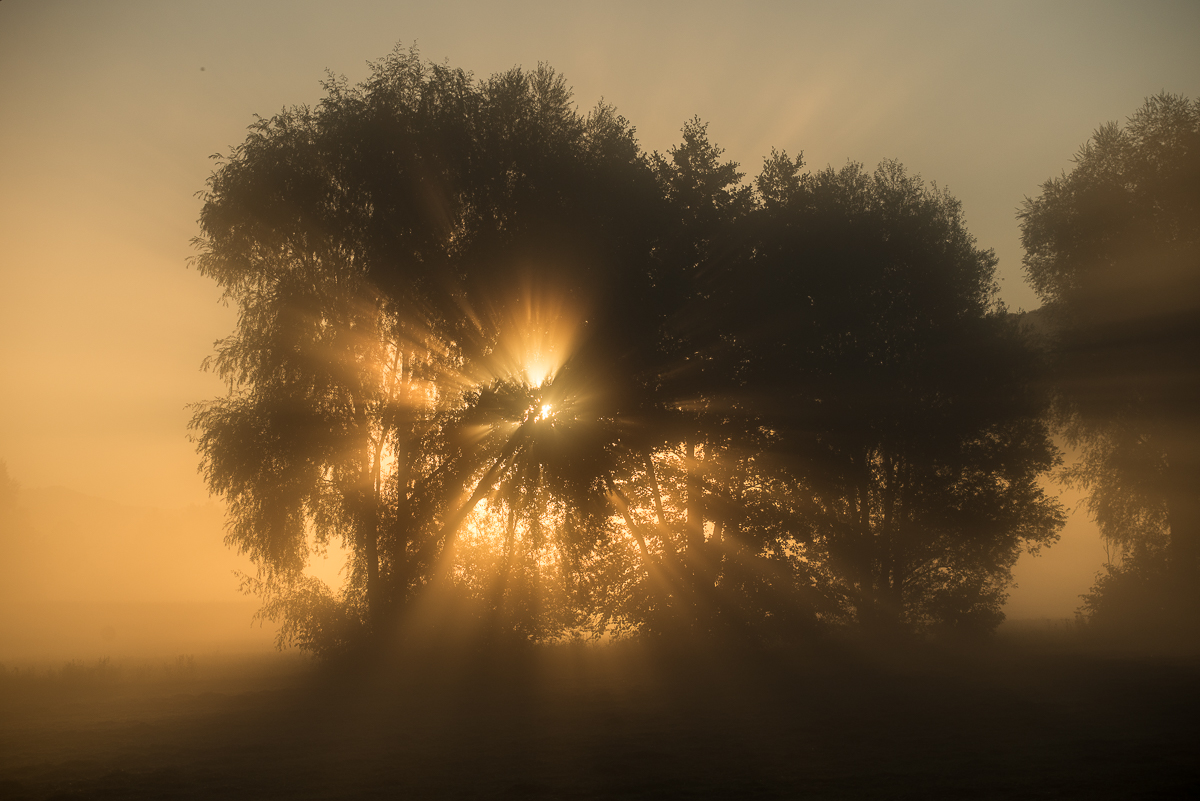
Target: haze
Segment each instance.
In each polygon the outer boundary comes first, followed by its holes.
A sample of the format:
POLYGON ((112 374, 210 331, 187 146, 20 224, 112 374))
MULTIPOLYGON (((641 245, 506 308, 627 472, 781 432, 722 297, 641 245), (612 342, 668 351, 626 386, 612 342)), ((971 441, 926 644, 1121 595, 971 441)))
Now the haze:
MULTIPOLYGON (((1102 122, 1121 119, 1158 91, 1200 96, 1200 7, 1193 3, 818 4, 614 3, 587 7, 561 4, 207 3, 203 4, 27 2, 0 3, 0 307, 0 451, 28 517, 4 523, 2 603, 226 603, 226 619, 242 637, 250 612, 232 573, 250 566, 222 546, 221 517, 196 472, 197 456, 186 438, 187 404, 217 395, 223 387, 198 366, 235 322, 212 283, 185 268, 212 154, 240 142, 254 115, 319 100, 324 70, 362 80, 366 62, 413 41, 423 56, 486 75, 513 66, 547 62, 566 76, 582 109, 604 98, 635 124, 643 149, 664 151, 677 142, 681 125, 695 114, 709 123, 710 138, 753 175, 772 147, 803 154, 811 167, 894 158, 962 200, 971 233, 999 255, 1004 299, 1013 311, 1038 305, 1023 279, 1015 209, 1046 180, 1070 167, 1070 157, 1102 122)), ((1105 557, 1095 529, 1078 510, 1058 543, 1035 560, 1023 556, 1007 611, 1010 618, 1070 618, 1105 557)), ((103 649, 90 627, 71 648, 103 649)))

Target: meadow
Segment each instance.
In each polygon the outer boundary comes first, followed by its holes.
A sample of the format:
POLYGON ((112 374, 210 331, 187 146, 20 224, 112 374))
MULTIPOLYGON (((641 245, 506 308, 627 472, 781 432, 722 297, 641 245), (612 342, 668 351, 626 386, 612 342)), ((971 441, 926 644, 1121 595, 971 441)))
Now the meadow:
POLYGON ((434 651, 415 647, 367 666, 323 665, 291 653, 7 666, 0 675, 0 796, 12 799, 91 798, 608 798, 1182 798, 1200 786, 1195 750, 1200 730, 1200 659, 1180 652, 1147 654, 1087 643, 1069 631, 1016 632, 970 648, 910 644, 885 648, 834 642, 788 647, 644 643, 523 648, 471 645, 434 651))

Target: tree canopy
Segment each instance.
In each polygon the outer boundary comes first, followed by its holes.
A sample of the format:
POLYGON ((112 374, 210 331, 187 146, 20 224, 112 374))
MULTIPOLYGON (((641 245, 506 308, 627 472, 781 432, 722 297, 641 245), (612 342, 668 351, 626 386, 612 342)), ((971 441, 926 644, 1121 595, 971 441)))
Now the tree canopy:
POLYGON ((563 78, 545 65, 483 79, 399 50, 377 63, 361 86, 330 78, 319 106, 288 109, 252 125, 247 140, 219 160, 204 198, 194 266, 219 283, 240 317, 209 362, 230 391, 195 408, 192 426, 209 487, 229 503, 228 543, 252 556, 259 573, 247 579, 292 641, 324 653, 385 635, 436 605, 490 629, 536 639, 616 631, 684 628, 790 631, 840 623, 889 628, 987 631, 995 626, 1017 553, 1053 541, 1063 516, 1036 479, 1056 462, 1034 373, 1036 352, 996 299, 995 258, 968 234, 957 200, 893 164, 804 173, 802 158, 773 153, 751 185, 694 118, 667 155, 642 153, 631 125, 606 104, 580 115, 563 78), (344 587, 332 589, 303 572, 309 554, 336 541, 352 554, 344 587))
MULTIPOLYGON (((811 506, 806 515, 814 545, 843 571, 843 582, 859 616, 967 628, 998 623, 1011 568, 1022 545, 1035 548, 1053 540, 1063 520, 1057 503, 1045 497, 1036 479, 1056 462, 1033 382, 1035 362, 1021 333, 997 301, 993 252, 978 249, 963 222, 960 204, 945 191, 926 186, 896 163, 885 162, 872 174, 855 165, 809 174, 766 210, 751 271, 741 330, 755 336, 748 386, 778 409, 767 415, 777 440, 773 450, 805 484, 811 506)), ((764 170, 770 181, 789 170, 785 155, 764 170)))
POLYGON ((1020 216, 1030 282, 1045 302, 1055 332, 1056 412, 1070 442, 1081 449, 1082 459, 1067 472, 1070 479, 1090 491, 1089 505, 1104 535, 1128 553, 1149 549, 1169 561, 1176 593, 1194 595, 1200 576, 1200 373, 1194 356, 1200 345, 1200 102, 1165 93, 1149 99, 1122 127, 1113 122, 1101 127, 1076 155, 1073 170, 1044 184, 1040 196, 1025 201, 1020 216))

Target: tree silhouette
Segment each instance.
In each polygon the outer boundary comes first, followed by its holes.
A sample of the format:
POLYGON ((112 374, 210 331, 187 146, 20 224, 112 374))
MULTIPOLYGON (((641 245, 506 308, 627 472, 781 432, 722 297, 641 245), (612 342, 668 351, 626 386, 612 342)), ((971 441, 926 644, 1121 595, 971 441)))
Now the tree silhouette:
POLYGON ((1062 515, 1034 481, 1054 461, 1032 377, 1033 353, 995 300, 994 259, 967 234, 957 202, 887 162, 872 176, 856 166, 804 175, 801 159, 773 153, 753 187, 693 118, 667 154, 643 155, 628 122, 603 103, 585 117, 574 110, 565 80, 547 67, 515 69, 482 80, 397 49, 358 87, 330 77, 319 106, 288 109, 252 125, 247 140, 220 159, 205 195, 194 266, 218 282, 240 317, 208 364, 230 385, 226 396, 195 406, 192 426, 209 487, 229 503, 228 543, 251 555, 259 570, 246 584, 265 598, 264 613, 283 620, 282 637, 323 653, 379 638, 438 604, 486 630, 535 639, 617 630, 794 628, 855 619, 867 627, 991 628, 1019 548, 1051 541, 1062 515), (351 554, 346 582, 337 592, 303 573, 310 551, 340 542, 351 554))
POLYGON ((1105 536, 1127 551, 1164 552, 1176 591, 1194 592, 1200 575, 1200 379, 1194 355, 1200 345, 1200 140, 1200 103, 1166 93, 1147 100, 1123 128, 1112 122, 1100 128, 1077 154, 1072 172, 1046 182, 1037 198, 1027 199, 1019 214, 1030 282, 1045 302, 1055 334, 1057 415, 1069 441, 1081 449, 1083 459, 1066 473, 1070 480, 1090 491, 1089 506, 1105 536))
POLYGON ((205 198, 195 266, 220 284, 239 311, 239 325, 209 363, 230 384, 230 395, 197 407, 192 423, 209 486, 230 503, 229 542, 252 556, 261 573, 250 584, 268 598, 268 611, 285 617, 285 635, 307 643, 339 639, 328 628, 376 627, 431 579, 469 511, 503 483, 508 502, 527 497, 530 481, 550 481, 573 515, 594 518, 597 477, 613 417, 637 403, 638 349, 656 325, 647 233, 655 218, 654 179, 626 122, 602 105, 585 119, 572 110, 564 80, 548 69, 514 70, 477 83, 461 71, 421 62, 415 53, 398 51, 373 66, 371 79, 356 88, 331 78, 319 107, 290 109, 253 125, 247 140, 219 163, 205 198), (319 545, 341 540, 354 553, 346 588, 337 599, 302 573, 309 536, 319 545), (570 363, 559 363, 552 383, 530 373, 551 357, 550 328, 574 325, 570 363), (583 397, 592 408, 584 423, 570 424, 562 413, 541 421, 529 411, 583 397), (571 441, 572 460, 551 454, 559 440, 571 441), (523 465, 534 448, 538 476, 523 465))
POLYGON ((801 175, 801 160, 773 153, 757 182, 762 203, 755 226, 755 254, 728 292, 742 307, 727 314, 745 348, 746 390, 771 435, 767 453, 789 479, 801 524, 787 533, 790 549, 834 569, 834 588, 855 618, 868 627, 907 625, 990 630, 998 621, 1011 569, 1021 549, 1052 542, 1063 521, 1061 509, 1038 488, 1037 479, 1057 458, 1042 419, 1044 403, 1032 384, 1033 351, 996 300, 993 253, 978 249, 963 223, 960 204, 943 190, 928 188, 897 164, 886 161, 871 175, 856 165, 801 175))

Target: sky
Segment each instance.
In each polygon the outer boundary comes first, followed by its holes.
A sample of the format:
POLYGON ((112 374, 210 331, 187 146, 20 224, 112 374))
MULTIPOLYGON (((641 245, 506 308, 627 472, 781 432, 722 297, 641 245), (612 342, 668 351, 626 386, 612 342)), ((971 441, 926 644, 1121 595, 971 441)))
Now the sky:
MULTIPOLYGON (((1200 2, 635 3, 173 2, 2 0, 0 8, 0 456, 22 487, 63 487, 117 504, 175 509, 209 502, 186 431, 188 404, 220 394, 221 383, 198 368, 217 339, 233 331, 235 311, 220 305, 217 287, 186 266, 212 155, 240 143, 255 115, 319 101, 326 70, 357 82, 367 76, 367 64, 399 45, 483 77, 516 65, 547 63, 566 76, 582 111, 604 98, 633 123, 644 150, 668 150, 694 114, 709 123, 710 138, 753 177, 772 147, 803 155, 810 168, 894 159, 961 199, 969 230, 998 256, 1003 299, 1013 310, 1040 305, 1023 280, 1016 210, 1045 180, 1071 168, 1071 157, 1101 123, 1125 120, 1148 96, 1164 91, 1200 97, 1200 2)), ((1030 574, 1063 597, 1076 598, 1104 556, 1093 528, 1078 511, 1059 545, 1030 574)), ((1015 595, 1033 613, 1063 605, 1015 595)))

